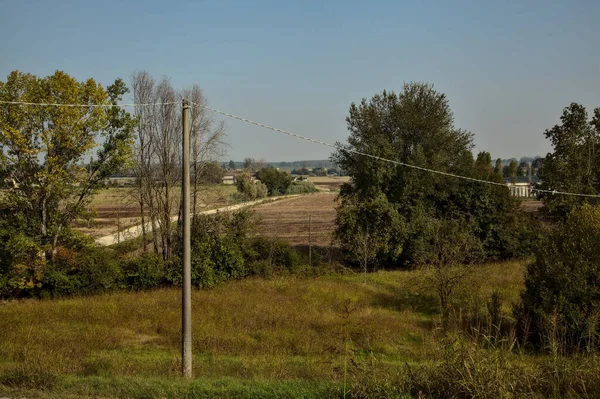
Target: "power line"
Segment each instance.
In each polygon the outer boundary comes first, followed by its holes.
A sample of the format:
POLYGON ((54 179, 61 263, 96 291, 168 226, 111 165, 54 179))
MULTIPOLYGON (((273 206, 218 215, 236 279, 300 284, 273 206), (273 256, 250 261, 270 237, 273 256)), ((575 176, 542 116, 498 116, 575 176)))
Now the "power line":
MULTIPOLYGON (((304 136, 258 122, 196 103, 192 104, 206 109, 215 113, 219 114, 247 123, 270 130, 303 140, 330 147, 336 149, 382 161, 414 169, 422 171, 465 180, 479 183, 499 186, 507 188, 507 184, 480 179, 455 174, 427 168, 381 157, 374 155, 351 149, 338 145, 329 143, 304 136)), ((547 193, 557 195, 565 195, 595 198, 600 198, 600 195, 573 193, 554 190, 548 190, 531 188, 531 192, 547 193)))
MULTIPOLYGON (((507 188, 507 184, 465 176, 423 167, 385 158, 344 147, 340 145, 333 144, 301 135, 258 122, 236 115, 215 109, 198 103, 190 102, 191 104, 218 114, 225 116, 250 124, 280 133, 303 140, 358 155, 426 172, 459 179, 485 184, 493 185, 507 188)), ((180 102, 115 104, 72 104, 50 103, 41 103, 0 100, 0 104, 35 106, 79 107, 135 107, 160 106, 180 104, 180 102)), ((553 190, 547 190, 534 188, 530 188, 530 192, 546 193, 554 195, 562 195, 583 197, 590 198, 600 198, 600 195, 575 193, 553 190)))

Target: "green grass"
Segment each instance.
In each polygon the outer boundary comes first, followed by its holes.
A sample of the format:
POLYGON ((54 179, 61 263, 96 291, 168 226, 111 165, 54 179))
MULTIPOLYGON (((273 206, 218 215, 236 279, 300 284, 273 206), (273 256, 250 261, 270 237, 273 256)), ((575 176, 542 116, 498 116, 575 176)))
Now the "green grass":
MULTIPOLYGON (((214 289, 193 292, 193 343, 195 380, 187 382, 180 378, 180 290, 172 288, 141 292, 124 292, 95 296, 53 300, 25 300, 0 304, 0 395, 36 397, 223 397, 301 397, 340 396, 344 367, 353 381, 366 377, 383 382, 406 372, 407 366, 416 367, 435 363, 440 352, 431 352, 436 340, 437 302, 424 285, 426 271, 381 271, 369 275, 365 285, 360 274, 334 275, 311 278, 248 279, 226 283, 214 289)), ((517 300, 523 285, 524 262, 508 262, 477 267, 456 299, 456 306, 465 306, 473 300, 485 303, 494 291, 500 292, 506 314, 517 300)))

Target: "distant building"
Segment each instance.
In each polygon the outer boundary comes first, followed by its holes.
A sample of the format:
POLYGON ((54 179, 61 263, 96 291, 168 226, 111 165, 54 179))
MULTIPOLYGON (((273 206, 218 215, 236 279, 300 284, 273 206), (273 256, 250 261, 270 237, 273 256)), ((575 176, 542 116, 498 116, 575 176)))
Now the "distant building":
POLYGON ((527 182, 523 183, 507 183, 507 186, 513 196, 524 198, 527 198, 535 196, 532 192, 533 185, 527 182))
POLYGON ((540 182, 539 176, 520 176, 516 178, 515 183, 510 182, 510 179, 506 179, 505 182, 510 191, 513 196, 524 198, 536 197, 537 196, 533 190, 536 184, 540 182))
POLYGON ((232 185, 235 184, 236 178, 235 180, 235 175, 224 175, 222 178, 222 184, 228 185, 232 185))

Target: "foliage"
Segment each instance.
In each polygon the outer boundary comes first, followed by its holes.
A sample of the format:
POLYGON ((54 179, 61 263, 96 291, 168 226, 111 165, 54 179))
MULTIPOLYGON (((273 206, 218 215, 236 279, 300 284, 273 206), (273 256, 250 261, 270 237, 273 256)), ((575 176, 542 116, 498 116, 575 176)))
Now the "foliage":
POLYGON ((474 225, 462 220, 454 220, 446 219, 433 222, 431 239, 427 243, 427 249, 425 257, 419 262, 429 265, 434 271, 427 280, 427 287, 436 294, 443 326, 446 328, 450 311, 450 303, 457 291, 464 282, 465 278, 471 270, 470 265, 480 260, 484 253, 483 246, 473 233, 474 225))
POLYGON ((397 207, 390 203, 383 193, 371 198, 361 201, 358 196, 340 196, 340 204, 337 209, 335 238, 344 245, 349 259, 360 262, 364 269, 375 260, 372 254, 379 255, 381 260, 395 261, 402 251, 400 246, 407 233, 405 221, 397 211, 397 207))
POLYGON ((269 196, 273 196, 282 195, 286 194, 289 187, 292 183, 293 179, 287 172, 276 170, 278 169, 266 167, 261 169, 257 172, 256 176, 261 182, 267 186, 269 196))
POLYGON ((253 181, 247 173, 243 173, 236 176, 236 185, 238 193, 238 199, 243 201, 260 199, 267 196, 268 190, 266 185, 259 181, 253 181))
MULTIPOLYGON (((540 188, 546 190, 553 190, 589 194, 600 194, 600 152, 598 148, 600 144, 600 107, 595 109, 593 118, 588 123, 588 115, 584 106, 574 103, 564 109, 561 118, 561 124, 545 131, 544 135, 552 144, 553 152, 547 154, 543 161, 543 165, 539 173, 542 181, 540 188)), ((574 207, 590 200, 582 197, 558 195, 540 193, 540 197, 544 202, 544 209, 549 215, 564 219, 574 207)))
MULTIPOLYGON (((198 215, 193 221, 191 227, 191 248, 192 284, 201 287, 212 287, 226 280, 242 278, 247 274, 245 266, 245 258, 248 246, 248 236, 254 225, 254 217, 249 211, 239 211, 232 213, 218 213, 214 215, 198 215)), ((179 262, 174 262, 167 274, 168 281, 178 284, 181 282, 181 268, 179 262)), ((180 239, 177 245, 181 246, 180 239)))
POLYGON ((270 277, 277 272, 281 271, 294 272, 299 268, 300 262, 299 256, 295 249, 287 242, 278 238, 256 237, 250 243, 250 250, 248 260, 248 265, 249 273, 253 275, 259 275, 265 277, 270 277))
POLYGON ((198 178, 198 183, 209 184, 221 184, 224 173, 224 171, 221 167, 217 162, 212 161, 210 162, 201 162, 201 166, 197 169, 201 172, 198 178))
POLYGON ((508 176, 510 179, 511 183, 516 183, 516 179, 518 174, 518 165, 516 160, 514 159, 513 158, 508 166, 507 171, 508 176))
POLYGON ((341 186, 336 235, 346 251, 353 251, 353 234, 357 231, 353 224, 362 219, 361 225, 376 224, 378 232, 382 232, 378 259, 390 265, 405 265, 418 264, 427 253, 427 244, 436 220, 463 220, 472 227, 471 232, 482 243, 487 258, 507 258, 515 253, 515 245, 511 237, 518 219, 518 204, 506 188, 457 179, 357 155, 351 151, 366 153, 408 164, 444 172, 498 182, 499 176, 493 172, 490 154, 480 153, 476 162, 472 154, 472 134, 454 127, 452 113, 445 95, 434 91, 432 84, 408 83, 400 94, 385 91, 350 107, 350 114, 346 119, 350 133, 347 145, 338 144, 339 149, 331 158, 352 177, 351 183, 341 186), (364 216, 365 208, 373 208, 368 218, 364 216))
POLYGON ((144 289, 156 287, 166 282, 166 268, 162 257, 152 253, 145 253, 140 256, 126 263, 123 268, 124 280, 126 286, 135 289, 144 289))
POLYGON ((37 224, 37 231, 20 231, 25 235, 35 238, 51 258, 60 242, 61 234, 84 209, 92 193, 101 186, 103 180, 126 165, 131 153, 133 120, 127 112, 117 107, 93 107, 92 104, 118 104, 128 90, 122 80, 118 79, 106 90, 92 79, 80 82, 60 70, 45 79, 15 71, 9 74, 6 82, 0 82, 0 100, 11 101, 84 104, 82 107, 48 107, 2 104, 0 115, 0 178, 8 184, 9 189, 2 197, 2 202, 9 204, 37 224), (96 157, 87 166, 83 166, 87 154, 97 147, 96 157))
POLYGON ((243 163, 243 169, 249 172, 254 172, 266 167, 266 161, 263 159, 257 160, 253 158, 250 157, 244 158, 243 163))
POLYGON ((557 229, 552 231, 535 248, 535 261, 528 265, 524 290, 521 296, 521 305, 515 309, 515 316, 521 321, 522 333, 530 332, 529 337, 533 343, 555 351, 557 342, 563 351, 590 350, 597 349, 600 342, 600 246, 600 209, 586 204, 581 207, 573 209, 565 221, 557 229))
POLYGON ((294 181, 288 188, 286 194, 292 195, 294 194, 298 194, 313 193, 318 191, 318 190, 314 185, 313 183, 306 181, 294 181))

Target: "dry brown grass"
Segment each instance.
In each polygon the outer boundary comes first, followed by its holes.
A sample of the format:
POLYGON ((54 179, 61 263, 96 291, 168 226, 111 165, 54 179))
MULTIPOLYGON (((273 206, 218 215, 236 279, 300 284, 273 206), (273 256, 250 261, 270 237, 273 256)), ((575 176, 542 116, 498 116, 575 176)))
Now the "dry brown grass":
MULTIPOLYGON (((141 223, 141 219, 139 205, 132 195, 132 188, 124 187, 111 187, 100 191, 94 195, 88 208, 94 215, 90 222, 83 220, 79 220, 74 223, 75 228, 82 233, 97 237, 108 235, 116 232, 119 224, 121 230, 141 223)), ((230 196, 236 191, 235 186, 227 185, 202 185, 199 197, 199 211, 207 210, 228 205, 230 196)), ((173 197, 178 201, 181 188, 173 187, 173 197)), ((173 205, 173 215, 177 214, 178 204, 173 205)))
MULTIPOLYGON (((334 276, 305 279, 290 278, 269 280, 253 279, 231 282, 210 290, 194 291, 193 296, 193 341, 195 357, 195 372, 199 375, 211 377, 323 380, 334 378, 349 345, 356 362, 368 360, 376 365, 370 372, 399 372, 405 362, 418 363, 427 359, 423 346, 432 330, 436 307, 435 298, 421 292, 420 284, 424 271, 406 272, 379 272, 370 275, 366 286, 358 275, 334 276)), ((0 374, 31 367, 53 374, 129 376, 176 376, 179 368, 180 326, 180 293, 178 289, 161 289, 153 291, 116 293, 98 296, 47 301, 27 300, 0 304, 0 374)), ((483 269, 480 283, 490 287, 502 285, 514 295, 520 288, 520 263, 490 265, 483 269)), ((482 286, 482 293, 492 290, 482 286)))

